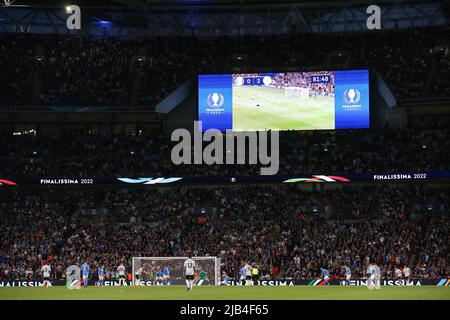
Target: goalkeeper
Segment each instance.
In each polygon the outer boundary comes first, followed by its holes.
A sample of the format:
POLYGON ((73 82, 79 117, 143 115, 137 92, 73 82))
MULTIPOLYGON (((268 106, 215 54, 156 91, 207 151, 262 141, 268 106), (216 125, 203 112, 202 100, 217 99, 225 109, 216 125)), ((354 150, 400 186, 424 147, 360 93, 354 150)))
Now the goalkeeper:
POLYGON ((196 274, 196 285, 200 286, 201 285, 205 282, 205 284, 209 285, 209 279, 206 271, 201 271, 196 274))

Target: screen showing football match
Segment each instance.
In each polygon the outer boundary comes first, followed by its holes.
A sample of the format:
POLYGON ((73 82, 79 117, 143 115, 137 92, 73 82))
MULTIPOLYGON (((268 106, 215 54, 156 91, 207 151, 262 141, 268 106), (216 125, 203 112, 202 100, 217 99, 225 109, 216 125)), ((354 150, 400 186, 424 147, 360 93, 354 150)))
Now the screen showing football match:
POLYGON ((199 75, 198 90, 198 111, 203 131, 210 129, 241 131, 284 130, 323 130, 369 128, 369 70, 347 70, 343 71, 265 73, 230 74, 199 75))

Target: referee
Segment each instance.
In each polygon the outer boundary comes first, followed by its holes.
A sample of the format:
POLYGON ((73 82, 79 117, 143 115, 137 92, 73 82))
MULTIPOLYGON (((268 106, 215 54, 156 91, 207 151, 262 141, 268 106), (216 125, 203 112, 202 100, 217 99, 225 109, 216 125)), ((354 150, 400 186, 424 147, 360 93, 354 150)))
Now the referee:
POLYGON ((259 270, 256 265, 255 263, 251 271, 252 273, 252 279, 253 285, 258 285, 259 275, 259 270))

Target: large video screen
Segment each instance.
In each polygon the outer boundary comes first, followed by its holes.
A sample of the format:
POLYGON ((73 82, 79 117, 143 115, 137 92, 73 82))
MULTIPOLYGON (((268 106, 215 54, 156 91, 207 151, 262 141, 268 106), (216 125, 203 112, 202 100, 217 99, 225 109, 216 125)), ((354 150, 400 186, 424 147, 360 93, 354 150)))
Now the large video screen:
POLYGON ((369 70, 347 70, 341 71, 266 73, 232 74, 199 75, 198 86, 198 112, 203 131, 210 129, 241 131, 284 130, 319 130, 365 128, 369 128, 369 70))

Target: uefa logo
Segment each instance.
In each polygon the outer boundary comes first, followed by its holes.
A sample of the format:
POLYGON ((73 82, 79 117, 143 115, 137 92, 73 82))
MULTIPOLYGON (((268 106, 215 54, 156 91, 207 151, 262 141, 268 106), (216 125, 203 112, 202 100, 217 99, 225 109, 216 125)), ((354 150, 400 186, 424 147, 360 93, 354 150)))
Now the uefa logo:
POLYGON ((213 93, 208 95, 207 102, 208 106, 217 108, 220 107, 224 104, 224 96, 220 93, 213 93))
POLYGON ((344 101, 348 104, 355 104, 359 102, 360 100, 360 94, 359 90, 351 88, 352 89, 349 89, 345 90, 344 95, 344 101))

